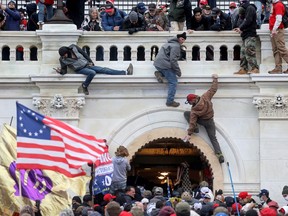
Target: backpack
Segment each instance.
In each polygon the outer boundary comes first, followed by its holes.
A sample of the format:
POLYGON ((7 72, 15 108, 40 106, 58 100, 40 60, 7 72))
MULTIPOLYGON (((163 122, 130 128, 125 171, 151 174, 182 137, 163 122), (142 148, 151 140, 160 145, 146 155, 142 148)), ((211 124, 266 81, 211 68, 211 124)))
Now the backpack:
POLYGON ((283 2, 282 4, 284 5, 285 11, 284 15, 282 17, 282 22, 284 26, 284 28, 288 28, 288 8, 283 2))

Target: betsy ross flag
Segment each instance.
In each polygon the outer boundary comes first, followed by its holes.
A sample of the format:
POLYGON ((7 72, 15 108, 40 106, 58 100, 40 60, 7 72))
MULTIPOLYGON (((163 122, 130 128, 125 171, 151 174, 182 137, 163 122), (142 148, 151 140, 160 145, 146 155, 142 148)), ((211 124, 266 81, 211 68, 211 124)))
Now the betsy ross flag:
POLYGON ((55 119, 40 114, 22 105, 17 102, 17 162, 16 160, 17 169, 43 169, 52 170, 63 174, 69 177, 74 177, 84 175, 86 175, 81 166, 88 163, 94 163, 104 151, 106 145, 104 139, 98 139, 93 136, 86 133, 77 128, 55 119))

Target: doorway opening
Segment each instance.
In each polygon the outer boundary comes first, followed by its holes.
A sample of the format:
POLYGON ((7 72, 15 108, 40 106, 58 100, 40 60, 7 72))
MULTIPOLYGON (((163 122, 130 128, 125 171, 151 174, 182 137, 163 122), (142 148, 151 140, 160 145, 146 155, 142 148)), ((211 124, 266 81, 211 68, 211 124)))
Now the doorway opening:
POLYGON ((164 137, 150 141, 136 151, 130 162, 131 166, 131 170, 128 174, 128 180, 127 184, 130 185, 144 186, 145 189, 150 190, 155 186, 161 186, 164 190, 167 189, 167 180, 169 180, 169 189, 171 193, 176 187, 175 185, 177 177, 177 172, 179 165, 183 162, 187 162, 189 166, 189 176, 192 186, 197 186, 202 181, 207 181, 212 188, 213 182, 213 173, 210 165, 205 155, 193 143, 185 142, 182 139, 169 137, 164 137))

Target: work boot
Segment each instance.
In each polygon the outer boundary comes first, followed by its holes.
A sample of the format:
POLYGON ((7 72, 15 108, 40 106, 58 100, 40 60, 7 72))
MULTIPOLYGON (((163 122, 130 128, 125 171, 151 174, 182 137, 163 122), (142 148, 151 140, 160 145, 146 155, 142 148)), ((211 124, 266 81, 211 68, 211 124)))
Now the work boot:
POLYGON ((155 71, 154 74, 156 78, 159 83, 163 83, 164 81, 162 75, 159 71, 155 71))
POLYGON ((280 67, 276 67, 272 70, 267 72, 270 74, 281 74, 282 72, 282 68, 280 67))
POLYGON ((239 75, 243 75, 248 73, 248 71, 242 68, 241 67, 239 71, 234 73, 235 74, 239 75))
POLYGON ((219 163, 224 163, 224 157, 222 153, 217 153, 216 155, 219 161, 219 163))
POLYGON ((258 68, 254 68, 251 70, 247 72, 250 74, 258 74, 259 73, 259 69, 258 68))
POLYGON ((171 107, 177 107, 181 104, 180 103, 173 101, 174 102, 166 103, 166 106, 171 107))
POLYGON ((133 75, 133 65, 130 63, 127 69, 127 75, 133 75))
POLYGON ((83 84, 82 85, 83 92, 85 95, 89 95, 89 92, 87 87, 83 84))

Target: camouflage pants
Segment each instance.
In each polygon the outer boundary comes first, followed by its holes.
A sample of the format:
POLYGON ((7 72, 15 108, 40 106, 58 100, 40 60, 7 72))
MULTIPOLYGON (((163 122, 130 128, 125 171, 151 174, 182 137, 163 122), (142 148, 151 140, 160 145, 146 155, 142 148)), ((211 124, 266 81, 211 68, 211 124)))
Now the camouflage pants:
POLYGON ((259 67, 257 63, 256 54, 256 37, 247 37, 243 42, 241 47, 240 62, 240 67, 246 70, 250 69, 249 68, 250 65, 251 69, 257 68, 258 69, 259 67))

